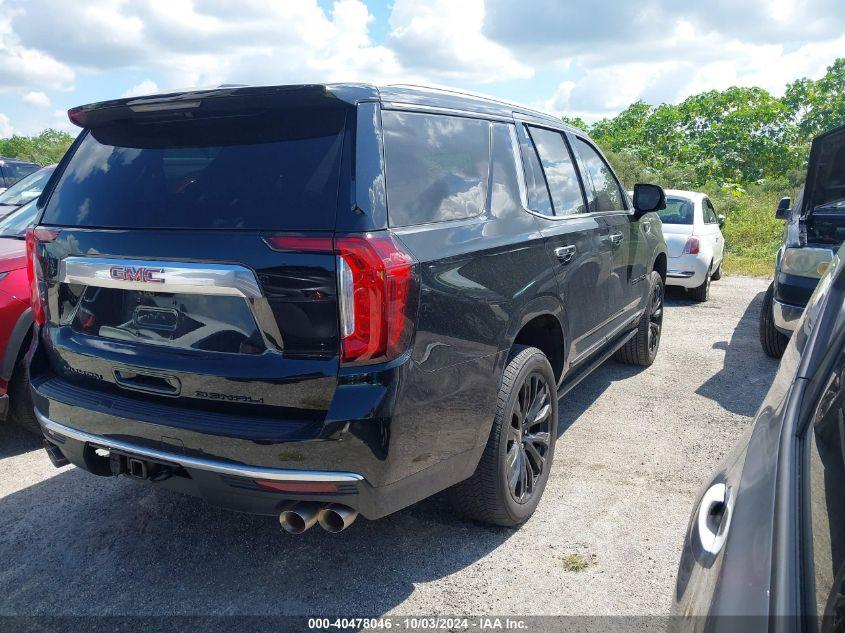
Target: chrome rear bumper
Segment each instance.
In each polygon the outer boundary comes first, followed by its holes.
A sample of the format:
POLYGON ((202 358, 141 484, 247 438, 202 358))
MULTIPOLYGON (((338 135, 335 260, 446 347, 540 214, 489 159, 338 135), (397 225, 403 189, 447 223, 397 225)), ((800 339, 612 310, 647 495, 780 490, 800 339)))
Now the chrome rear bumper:
POLYGON ((48 418, 36 410, 36 415, 48 439, 55 435, 91 444, 95 446, 180 465, 185 468, 205 471, 253 479, 284 481, 312 482, 355 483, 364 479, 360 474, 348 472, 313 471, 265 468, 238 464, 177 454, 146 447, 142 447, 105 437, 91 434, 63 425, 48 418))

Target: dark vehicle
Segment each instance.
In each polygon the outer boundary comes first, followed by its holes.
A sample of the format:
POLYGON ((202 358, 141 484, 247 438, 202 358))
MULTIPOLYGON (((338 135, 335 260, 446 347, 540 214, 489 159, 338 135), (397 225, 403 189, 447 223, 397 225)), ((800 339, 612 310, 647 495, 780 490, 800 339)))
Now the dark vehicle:
POLYGON ((842 259, 845 247, 833 259, 832 268, 820 282, 793 333, 772 386, 743 442, 731 453, 709 483, 690 519, 678 575, 675 595, 678 629, 689 630, 762 632, 784 630, 841 631, 845 609, 845 417, 845 266, 842 259))
POLYGON ((9 158, 0 157, 0 192, 10 187, 28 175, 40 169, 42 167, 35 163, 9 158))
POLYGON ((0 194, 0 218, 7 216, 13 211, 30 201, 38 197, 48 181, 56 166, 52 165, 38 170, 25 177, 1 193, 0 194))
POLYGON ((107 102, 72 109, 69 117, 84 129, 39 200, 42 214, 28 236, 34 281, 36 335, 30 367, 35 406, 55 464, 71 463, 99 475, 126 474, 199 496, 226 508, 278 516, 288 531, 301 532, 318 521, 328 530, 343 530, 358 514, 379 518, 447 488, 460 512, 489 523, 514 526, 530 517, 546 485, 557 436, 557 398, 613 353, 626 362, 651 365, 660 342, 666 255, 656 210, 666 203, 661 188, 639 184, 635 211, 607 163, 589 139, 552 117, 469 95, 418 88, 356 85, 307 85, 261 88, 238 87, 107 102))
POLYGON ((845 239, 845 125, 815 138, 811 148, 806 181, 792 208, 790 198, 782 198, 776 212, 777 217, 786 220, 783 243, 777 255, 774 279, 764 298, 760 319, 760 341, 765 352, 771 357, 780 358, 796 325, 818 281, 829 265, 833 255, 845 239))

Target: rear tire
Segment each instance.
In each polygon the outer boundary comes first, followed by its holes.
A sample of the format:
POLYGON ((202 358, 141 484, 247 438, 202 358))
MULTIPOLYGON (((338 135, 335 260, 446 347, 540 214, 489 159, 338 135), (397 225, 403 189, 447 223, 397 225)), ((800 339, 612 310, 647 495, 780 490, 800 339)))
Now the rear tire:
POLYGON ((558 403, 555 377, 547 357, 538 348, 515 345, 510 354, 499 389, 495 416, 488 441, 476 470, 471 477, 448 490, 447 494, 456 511, 473 520, 500 526, 515 527, 525 522, 535 511, 546 485, 552 463, 557 435, 558 403))
POLYGON ((25 359, 21 358, 18 362, 9 385, 9 410, 11 421, 31 433, 38 435, 43 434, 35 414, 29 386, 29 374, 25 359))
POLYGON ((722 275, 722 267, 723 263, 721 261, 720 264, 716 270, 712 273, 711 278, 713 281, 717 281, 721 279, 722 275))
POLYGON ((775 327, 773 315, 773 294, 774 288, 772 282, 764 295, 759 322, 759 334, 761 345, 765 353, 772 358, 779 359, 782 357, 787 345, 789 341, 789 337, 782 333, 775 327))
POLYGON ((712 273, 711 269, 712 267, 712 261, 711 263, 704 280, 701 285, 691 290, 691 294, 694 301, 699 302, 705 302, 709 300, 710 288, 712 273))
POLYGON ((649 277, 649 301, 637 327, 637 334, 632 338, 614 354, 613 359, 619 362, 647 367, 653 364, 657 354, 662 331, 662 326, 665 290, 663 280, 658 272, 652 271, 649 277))

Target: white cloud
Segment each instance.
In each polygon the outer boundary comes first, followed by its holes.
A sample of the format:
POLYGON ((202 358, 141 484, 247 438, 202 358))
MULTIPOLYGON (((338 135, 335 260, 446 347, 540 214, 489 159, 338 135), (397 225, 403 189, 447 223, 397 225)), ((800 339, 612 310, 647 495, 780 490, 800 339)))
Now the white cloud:
POLYGON ((390 18, 391 30, 389 42, 404 67, 421 73, 449 78, 468 79, 482 83, 487 83, 506 79, 531 77, 533 73, 532 68, 520 62, 508 48, 491 41, 482 34, 485 10, 484 0, 465 0, 458 2, 447 0, 434 0, 427 3, 416 0, 396 0, 390 18))
POLYGON ((146 79, 131 87, 122 93, 121 97, 132 97, 148 95, 156 93, 160 91, 158 85, 153 81, 149 79, 146 79))
POLYGON ((23 88, 44 87, 63 90, 71 87, 74 80, 74 73, 70 67, 44 52, 22 44, 17 34, 12 27, 12 21, 21 15, 21 11, 12 10, 0 1, 0 92, 23 88))
POLYGON ((26 103, 33 106, 41 108, 45 108, 50 106, 50 99, 44 92, 38 91, 29 91, 23 95, 22 100, 26 103))
POLYGON ((0 138, 6 138, 11 137, 14 131, 8 116, 0 112, 0 138))

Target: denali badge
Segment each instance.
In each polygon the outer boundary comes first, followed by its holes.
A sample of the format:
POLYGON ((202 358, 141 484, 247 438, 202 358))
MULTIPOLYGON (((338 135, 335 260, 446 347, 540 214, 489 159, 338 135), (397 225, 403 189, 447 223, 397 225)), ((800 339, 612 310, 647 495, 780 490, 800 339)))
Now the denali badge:
POLYGON ((112 279, 129 281, 144 282, 164 283, 165 280, 156 276, 164 273, 164 269, 159 268, 128 266, 111 266, 109 269, 109 274, 112 279))

